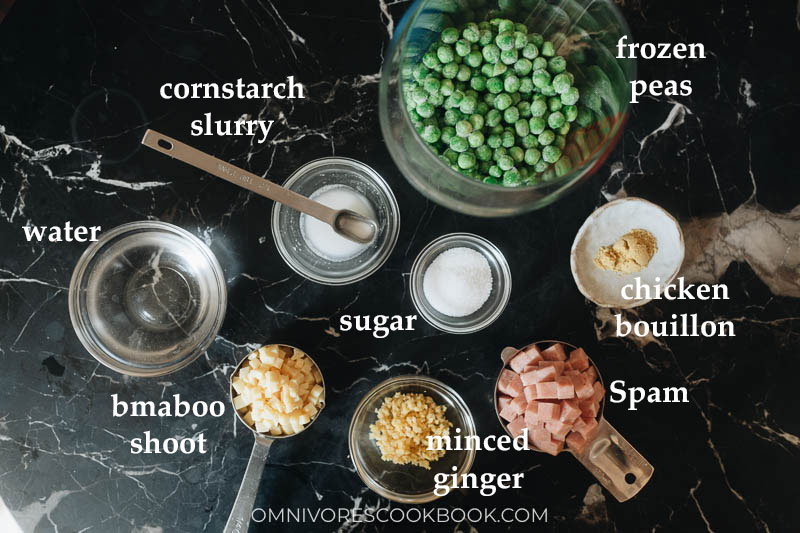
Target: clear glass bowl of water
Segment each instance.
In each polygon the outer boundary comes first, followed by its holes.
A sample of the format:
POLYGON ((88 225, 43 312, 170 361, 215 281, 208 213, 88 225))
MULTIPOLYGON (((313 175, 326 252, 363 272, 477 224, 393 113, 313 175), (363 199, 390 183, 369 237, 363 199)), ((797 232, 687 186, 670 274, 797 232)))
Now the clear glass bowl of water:
POLYGON ((177 226, 157 221, 142 221, 122 225, 106 232, 82 254, 73 272, 69 293, 69 308, 72 324, 81 343, 101 363, 116 371, 133 376, 148 377, 164 375, 188 365, 206 350, 216 337, 225 315, 227 296, 223 271, 210 249, 198 238, 177 226))

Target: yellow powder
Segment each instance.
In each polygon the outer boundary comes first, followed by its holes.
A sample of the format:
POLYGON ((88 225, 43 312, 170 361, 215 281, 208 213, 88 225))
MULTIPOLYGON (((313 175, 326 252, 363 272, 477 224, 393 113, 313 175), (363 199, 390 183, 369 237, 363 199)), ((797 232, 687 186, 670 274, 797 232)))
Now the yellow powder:
POLYGON ((427 395, 415 393, 397 393, 393 396, 385 398, 380 408, 376 409, 378 421, 370 426, 370 437, 378 445, 383 460, 399 464, 413 464, 430 470, 430 462, 438 460, 445 454, 445 450, 428 450, 428 436, 449 436, 451 424, 444 415, 447 407, 438 405, 427 395))
POLYGON ((637 272, 646 267, 657 250, 657 243, 655 238, 649 231, 642 229, 634 229, 621 237, 612 246, 602 246, 598 251, 594 261, 596 266, 604 270, 611 270, 625 274, 637 272))

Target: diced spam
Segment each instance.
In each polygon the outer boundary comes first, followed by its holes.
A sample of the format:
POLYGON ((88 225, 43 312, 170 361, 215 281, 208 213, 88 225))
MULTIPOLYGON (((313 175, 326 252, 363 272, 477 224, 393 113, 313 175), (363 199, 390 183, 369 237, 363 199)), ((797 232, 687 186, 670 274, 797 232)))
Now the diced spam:
POLYGON ((599 381, 593 384, 594 393, 592 398, 595 402, 599 403, 605 395, 605 389, 599 381))
POLYGON ((590 398, 579 402, 582 417, 593 418, 597 416, 599 409, 599 404, 590 398))
POLYGON ((524 419, 526 424, 530 425, 535 425, 540 421, 538 413, 538 402, 534 401, 528 404, 524 412, 524 419))
POLYGON ((565 361, 567 358, 564 348, 560 343, 556 343, 541 352, 543 357, 545 360, 554 361, 556 360, 561 361, 565 361))
POLYGON ((567 423, 574 423, 581 414, 581 411, 577 401, 573 400, 563 400, 561 403, 561 408, 560 421, 567 423))
POLYGON ((594 391, 593 384, 590 380, 588 376, 582 376, 581 384, 578 386, 574 384, 575 392, 576 397, 580 399, 586 399, 590 398, 594 395, 594 391))
POLYGON ((556 377, 557 393, 557 399, 567 399, 574 398, 574 387, 572 382, 569 378, 564 376, 556 377))
POLYGON ((523 395, 523 385, 519 375, 508 369, 504 369, 501 373, 498 385, 498 390, 503 393, 513 397, 515 397, 523 395))
MULTIPOLYGON (((543 426, 535 428, 531 433, 534 443, 542 442, 546 442, 551 439, 551 435, 549 431, 543 426)), ((530 430, 530 424, 529 427, 530 430)))
POLYGON ((555 367, 549 366, 547 367, 533 369, 524 373, 520 377, 524 386, 532 385, 541 382, 554 380, 556 376, 555 367))
POLYGON ((573 425, 573 430, 579 432, 587 441, 591 441, 596 436, 598 429, 598 424, 595 418, 588 418, 580 417, 573 425))
POLYGON ((549 421, 545 423, 545 428, 551 432, 553 439, 561 441, 565 440, 566 436, 572 429, 570 424, 566 424, 562 422, 558 421, 549 421))
POLYGON ((553 381, 547 382, 540 382, 536 384, 537 398, 540 399, 558 399, 558 387, 557 383, 553 381))
POLYGON ((520 373, 528 366, 538 361, 542 360, 542 357, 538 350, 534 345, 533 347, 520 351, 509 361, 509 365, 515 372, 520 373))
POLYGON ((524 387, 524 395, 527 401, 531 402, 537 398, 536 385, 534 384, 535 385, 531 385, 524 387))
POLYGON ((523 413, 525 409, 527 403, 523 395, 518 397, 514 398, 509 403, 500 413, 500 417, 508 421, 512 421, 515 418, 523 413))
POLYGON ((554 456, 558 454, 563 448, 563 441, 556 440, 551 437, 548 441, 540 440, 542 441, 536 441, 535 444, 539 449, 554 456))
POLYGON ((589 366, 583 373, 589 378, 592 383, 598 380, 597 372, 594 366, 589 366))
POLYGON ((511 421, 507 426, 509 431, 514 437, 518 437, 522 432, 522 431, 526 426, 523 416, 519 416, 511 421))
POLYGON ((590 366, 589 362, 588 357, 583 348, 578 348, 571 352, 568 361, 570 365, 571 369, 578 370, 582 371, 586 369, 590 366))
POLYGON ((562 361, 541 361, 538 366, 539 368, 543 368, 547 366, 551 366, 555 368, 556 376, 560 376, 564 370, 566 364, 562 361))
POLYGON ((511 402, 512 398, 512 397, 505 395, 500 394, 502 395, 498 395, 498 410, 501 411, 511 402))
POLYGON ((587 441, 579 432, 573 431, 566 437, 566 443, 569 448, 573 450, 577 453, 582 453, 585 448, 587 441))
POLYGON ((558 420, 560 415, 561 408, 559 403, 545 402, 538 402, 538 415, 540 419, 545 420, 558 420))

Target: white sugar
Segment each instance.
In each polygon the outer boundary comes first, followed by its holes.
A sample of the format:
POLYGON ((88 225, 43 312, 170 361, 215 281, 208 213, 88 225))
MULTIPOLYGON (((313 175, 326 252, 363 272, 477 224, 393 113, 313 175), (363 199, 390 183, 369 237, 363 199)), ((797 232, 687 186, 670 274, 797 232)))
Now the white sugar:
POLYGON ((424 272, 423 289, 426 300, 440 313, 453 317, 464 317, 478 311, 489 298, 492 288, 492 273, 487 259, 478 251, 463 246, 446 250, 437 256, 424 272))
MULTIPOLYGON (((330 225, 302 213, 301 218, 301 232, 308 245, 314 253, 328 260, 338 262, 345 261, 354 257, 361 253, 368 245, 355 242, 337 234, 330 225)), ((311 194, 310 198, 333 209, 348 209, 376 221, 376 214, 369 201, 364 195, 347 186, 334 184, 323 187, 311 194)))

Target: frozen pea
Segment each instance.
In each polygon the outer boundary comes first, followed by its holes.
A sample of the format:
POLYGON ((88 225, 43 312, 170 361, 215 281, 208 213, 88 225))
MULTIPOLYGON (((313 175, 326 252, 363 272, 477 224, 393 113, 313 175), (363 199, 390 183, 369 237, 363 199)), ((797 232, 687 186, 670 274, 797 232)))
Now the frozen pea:
POLYGON ((443 30, 441 36, 441 42, 451 44, 457 41, 459 37, 459 32, 457 28, 453 27, 448 27, 443 30))
POLYGON ((556 74, 564 72, 566 69, 566 60, 561 56, 556 56, 551 58, 548 62, 548 68, 551 73, 556 74))
POLYGON ((528 95, 533 91, 534 86, 531 78, 526 76, 527 77, 522 78, 520 82, 520 86, 519 91, 521 94, 528 95))
POLYGON ((514 93, 518 91, 520 86, 520 81, 518 77, 514 75, 512 75, 505 78, 504 83, 504 90, 509 93, 514 93))
POLYGON ((502 115, 498 109, 492 109, 487 112, 486 117, 486 124, 491 127, 498 125, 502 119, 502 115))
POLYGON ((493 154, 493 158, 496 162, 500 157, 507 155, 508 152, 506 148, 501 146, 495 149, 494 150, 493 154))
POLYGON ((417 105, 427 102, 428 94, 423 88, 419 87, 412 92, 412 98, 417 105))
POLYGON ((531 71, 532 65, 531 61, 523 57, 518 60, 514 65, 513 68, 517 75, 524 76, 528 75, 531 71))
POLYGON ((456 136, 452 137, 449 144, 450 148, 455 151, 459 153, 465 152, 469 146, 468 142, 465 138, 456 135, 456 136))
POLYGON ((458 73, 457 71, 456 79, 460 81, 465 82, 469 80, 471 76, 471 72, 470 68, 462 64, 459 68, 458 73))
POLYGON ((487 103, 483 102, 478 102, 474 111, 478 114, 484 117, 489 110, 489 107, 487 103))
POLYGON ((415 65, 412 71, 412 74, 415 80, 420 81, 426 78, 430 74, 430 70, 421 63, 415 65))
POLYGON ((465 152, 459 154, 457 163, 460 168, 465 169, 469 169, 474 167, 476 163, 476 158, 474 154, 469 152, 465 152))
POLYGON ((424 140, 429 143, 435 143, 440 139, 441 135, 441 130, 435 125, 430 124, 425 127, 421 135, 424 140))
POLYGON ((543 117, 534 117, 529 120, 529 128, 531 132, 536 135, 542 134, 546 128, 546 123, 543 117))
POLYGON ((498 110, 503 111, 512 105, 512 99, 510 95, 506 93, 500 93, 495 99, 495 108, 498 110))
POLYGON ((454 62, 450 62, 445 65, 442 70, 442 76, 448 79, 455 78, 458 73, 459 69, 459 65, 454 62))
POLYGON ((554 168, 555 170, 556 176, 560 177, 564 175, 569 172, 572 168, 572 164, 570 159, 567 155, 562 155, 556 163, 554 168))
POLYGON ((555 54, 555 49, 554 44, 550 41, 546 41, 542 43, 540 49, 541 55, 547 57, 553 57, 555 54))
POLYGON ((551 163, 555 163, 561 156, 561 150, 558 146, 552 145, 543 147, 545 148, 542 151, 542 157, 546 162, 551 163))
POLYGON ((423 55, 422 60, 423 64, 430 69, 433 69, 440 64, 437 54, 437 52, 433 52, 429 51, 423 55))
POLYGON ((548 117, 547 121, 548 125, 551 129, 556 130, 560 128, 565 124, 566 120, 564 116, 560 111, 556 111, 551 113, 548 117))
POLYGON ((507 65, 513 65, 519 58, 517 49, 511 49, 509 50, 502 50, 500 59, 503 64, 507 65))
POLYGON ((535 70, 532 76, 532 80, 534 84, 537 88, 541 88, 549 85, 551 80, 550 73, 543 69, 535 70))
POLYGON ((506 64, 502 62, 498 62, 493 65, 493 76, 500 76, 506 73, 508 69, 507 65, 506 64))
POLYGON ((515 31, 513 35, 514 35, 514 49, 520 50, 527 45, 527 34, 520 31, 515 31))
POLYGON ((498 94, 502 92, 504 87, 503 81, 498 77, 493 77, 488 79, 486 84, 489 91, 494 94, 498 94))
POLYGON ((569 122, 574 122, 578 115, 578 110, 577 106, 573 105, 567 105, 562 108, 562 112, 565 114, 565 119, 569 122))
POLYGON ((502 147, 507 148, 514 146, 515 142, 515 137, 514 132, 506 128, 501 135, 502 147))
POLYGON ((524 160, 527 165, 532 166, 536 165, 539 161, 541 157, 541 152, 535 148, 528 148, 525 152, 524 156, 524 160))
POLYGON ((503 185, 506 187, 517 187, 522 184, 522 180, 519 172, 516 168, 512 168, 505 171, 503 175, 503 185))
POLYGON ((531 104, 531 115, 535 117, 543 117, 547 111, 547 105, 546 101, 542 100, 534 100, 531 104))
POLYGON ((545 86, 540 88, 540 91, 542 95, 547 96, 556 96, 556 93, 557 94, 552 86, 553 85, 547 85, 545 86))
POLYGON ((491 78, 493 75, 493 64, 484 62, 481 66, 480 70, 482 75, 486 77, 487 78, 491 78))
POLYGON ((441 81, 437 78, 433 76, 428 76, 423 82, 423 88, 430 94, 439 93, 441 86, 441 81))
POLYGON ((539 70, 546 70, 547 64, 547 60, 542 57, 538 57, 532 60, 532 68, 534 71, 539 70))
POLYGON ((471 67, 475 68, 480 66, 483 62, 483 60, 481 52, 477 50, 474 50, 469 52, 465 58, 465 63, 471 67))
POLYGON ((476 148, 484 144, 484 136, 481 132, 477 131, 473 131, 473 132, 469 134, 467 138, 469 144, 471 148, 476 148))
POLYGON ((493 36, 492 32, 488 29, 483 29, 480 31, 480 35, 478 43, 482 46, 485 46, 489 44, 493 41, 493 36))
POLYGON ((442 142, 448 145, 453 137, 456 136, 455 128, 452 126, 445 126, 441 131, 441 136, 440 138, 442 142))
POLYGON ((477 105, 477 100, 473 96, 469 96, 464 98, 461 102, 459 106, 459 110, 466 115, 470 115, 474 113, 477 105))
POLYGON ((508 124, 515 124, 519 118, 519 112, 517 106, 511 106, 504 110, 503 115, 504 121, 508 124))
POLYGON ((433 116, 435 110, 434 106, 426 102, 417 106, 416 111, 421 117, 426 118, 433 116))
POLYGON ((443 152, 443 156, 452 164, 452 163, 456 163, 458 157, 458 153, 449 148, 448 148, 443 152))
POLYGON ((521 138, 521 142, 522 146, 527 149, 530 148, 534 148, 538 147, 538 141, 535 135, 529 133, 529 134, 521 138))
POLYGON ((498 23, 498 32, 513 32, 515 28, 515 24, 513 21, 506 19, 500 19, 498 23))
POLYGON ((522 118, 521 118, 514 123, 516 135, 522 139, 529 134, 529 128, 528 121, 522 118))
POLYGON ((410 120, 413 122, 417 122, 421 121, 421 118, 415 109, 409 109, 408 111, 410 120))
POLYGON ((499 148, 501 145, 501 139, 499 135, 494 135, 494 134, 489 136, 486 140, 486 145, 493 149, 499 148))
POLYGON ((528 41, 536 46, 540 48, 543 44, 544 43, 544 39, 542 35, 538 33, 529 33, 528 36, 528 41))
MULTIPOLYGON (((523 32, 527 37, 528 27, 523 23, 515 23, 514 27, 515 31, 519 32, 523 32)), ((525 0, 529 2, 531 1, 529 0, 525 0)), ((523 7, 525 7, 524 4, 523 2, 523 7)))
POLYGON ((501 50, 497 45, 493 44, 489 44, 482 49, 482 53, 484 60, 488 63, 495 64, 500 60, 500 56, 501 50))
POLYGON ((546 171, 549 166, 547 162, 542 159, 540 159, 540 161, 534 165, 534 170, 539 173, 546 171))
POLYGON ((486 144, 482 144, 477 147, 475 151, 476 157, 480 160, 485 162, 491 160, 492 153, 492 149, 486 144))
POLYGON ((522 99, 521 95, 517 92, 515 93, 511 93, 512 100, 512 104, 515 105, 519 103, 522 99))
POLYGON ((444 96, 437 92, 437 93, 430 94, 428 97, 428 102, 432 105, 436 107, 438 107, 442 105, 444 101, 444 96))
POLYGON ((440 93, 445 97, 449 96, 453 93, 454 89, 454 85, 451 79, 445 79, 441 81, 440 89, 440 93))
POLYGON ((566 144, 566 139, 565 135, 558 134, 555 138, 553 145, 563 150, 565 148, 566 144))
POLYGON ((561 102, 565 105, 575 105, 578 101, 580 96, 579 91, 576 87, 572 87, 561 95, 561 102))
POLYGON ((503 133, 504 129, 503 125, 499 122, 498 124, 490 128, 489 133, 490 131, 490 134, 500 135, 503 133))
POLYGON ((482 76, 473 76, 470 80, 470 87, 477 91, 482 91, 486 90, 486 78, 482 76))
POLYGON ((448 109, 444 114, 444 120, 447 125, 453 126, 462 119, 462 113, 457 109, 448 109))
MULTIPOLYGON (((483 96, 483 102, 486 103, 489 107, 493 107, 494 106, 494 102, 496 95, 490 92, 486 92, 483 96)), ((487 90, 488 88, 488 79, 487 81, 487 90)))
POLYGON ((531 117, 531 106, 530 102, 526 101, 522 101, 517 104, 521 119, 522 118, 526 119, 531 117))
POLYGON ((560 97, 551 97, 547 99, 548 110, 552 113, 559 111, 562 107, 562 103, 560 97))
POLYGON ((448 64, 454 61, 454 53, 452 48, 448 45, 441 45, 436 52, 438 58, 441 63, 448 64))
POLYGON ((465 138, 473 131, 473 127, 471 123, 467 120, 459 120, 455 125, 455 129, 456 133, 459 137, 463 137, 465 138))
POLYGON ((495 39, 495 43, 499 49, 504 51, 514 49, 514 38, 513 34, 509 31, 504 31, 499 33, 495 39))
POLYGON ((470 22, 465 25, 462 31, 462 37, 467 41, 471 43, 477 43, 480 37, 480 30, 477 24, 473 22, 470 22))
POLYGON ((536 45, 530 42, 522 48, 521 52, 523 57, 529 60, 533 60, 539 55, 539 51, 536 45))
POLYGON ((569 133, 571 125, 567 122, 565 122, 559 129, 557 132, 559 135, 565 138, 568 133, 569 133))
POLYGON ((555 139, 555 135, 552 130, 545 129, 538 137, 538 141, 540 145, 545 146, 550 145, 555 139))
POLYGON ((515 164, 520 163, 524 160, 524 150, 518 146, 514 146, 510 148, 508 152, 510 156, 514 159, 515 164))
POLYGON ((495 165, 491 165, 489 169, 489 175, 494 178, 498 178, 502 177, 502 171, 499 166, 495 165))
POLYGON ((509 155, 501 155, 497 160, 497 164, 500 168, 500 169, 504 171, 508 170, 514 166, 514 159, 509 155))
POLYGON ((470 43, 464 39, 459 39, 454 46, 456 54, 462 58, 468 54, 469 54, 472 49, 470 43))
POLYGON ((474 130, 480 130, 484 127, 485 120, 483 116, 479 114, 472 114, 468 119, 472 125, 474 130))
POLYGON ((571 86, 572 82, 567 74, 562 72, 556 75, 553 79, 552 83, 553 87, 558 94, 562 94, 566 92, 571 86))

